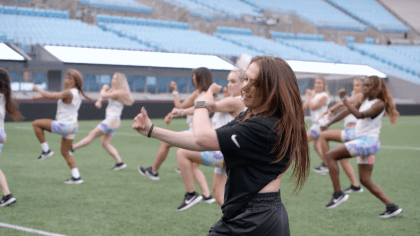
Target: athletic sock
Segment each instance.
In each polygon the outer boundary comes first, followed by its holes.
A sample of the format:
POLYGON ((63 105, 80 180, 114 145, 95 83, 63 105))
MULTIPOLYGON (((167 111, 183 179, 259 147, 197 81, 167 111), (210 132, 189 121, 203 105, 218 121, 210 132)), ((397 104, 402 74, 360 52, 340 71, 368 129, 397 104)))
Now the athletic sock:
POLYGON ((187 194, 190 198, 191 197, 195 195, 195 191, 191 192, 193 193, 188 193, 187 191, 187 194))
POLYGON ((80 178, 80 174, 78 168, 73 168, 72 170, 71 168, 72 177, 76 179, 80 178))
POLYGON ((41 144, 41 145, 43 152, 48 152, 50 150, 49 147, 48 143, 46 142, 42 143, 41 144))

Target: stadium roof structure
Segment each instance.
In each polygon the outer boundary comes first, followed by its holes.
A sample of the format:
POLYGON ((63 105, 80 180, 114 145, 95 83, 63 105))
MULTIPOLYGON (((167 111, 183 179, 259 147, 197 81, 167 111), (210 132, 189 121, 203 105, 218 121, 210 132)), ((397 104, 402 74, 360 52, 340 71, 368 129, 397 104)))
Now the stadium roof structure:
POLYGON ((150 52, 140 51, 119 50, 109 49, 81 48, 75 47, 53 46, 44 46, 45 50, 64 63, 87 64, 109 65, 124 66, 158 67, 167 68, 173 68, 192 69, 200 67, 206 67, 212 70, 224 70, 229 71, 235 69, 233 65, 216 56, 208 55, 185 54, 177 53, 150 52))
POLYGON ((25 58, 5 44, 4 43, 0 43, 0 60, 9 61, 25 61, 25 58))
POLYGON ((343 64, 335 63, 317 62, 299 61, 287 60, 287 61, 295 73, 308 73, 332 75, 344 75, 371 76, 375 75, 381 78, 386 78, 387 75, 369 66, 365 65, 343 64))

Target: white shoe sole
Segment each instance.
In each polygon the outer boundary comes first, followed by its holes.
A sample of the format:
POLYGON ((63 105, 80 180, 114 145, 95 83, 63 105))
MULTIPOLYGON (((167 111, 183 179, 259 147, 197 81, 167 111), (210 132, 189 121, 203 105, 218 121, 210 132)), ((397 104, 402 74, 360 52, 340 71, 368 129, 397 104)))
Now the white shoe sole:
POLYGON ((79 181, 64 181, 65 184, 81 184, 85 181, 81 180, 77 180, 79 181))
POLYGON ((161 178, 160 177, 156 177, 152 175, 151 175, 147 172, 143 173, 140 168, 140 165, 138 168, 139 173, 143 176, 147 177, 152 180, 157 181, 161 178))
POLYGON ((362 187, 361 189, 356 191, 354 190, 342 191, 345 193, 362 193, 364 191, 362 187))
POLYGON ((41 153, 41 158, 36 159, 39 161, 40 161, 44 160, 54 155, 54 152, 52 151, 47 155, 42 155, 41 153))
POLYGON ((383 218, 389 218, 394 217, 398 215, 402 212, 402 210, 400 207, 398 210, 388 215, 381 215, 378 217, 383 218))
POLYGON ((339 201, 333 205, 328 207, 324 207, 327 209, 332 209, 338 206, 348 200, 349 196, 350 195, 345 194, 345 196, 339 201))
POLYGON ((12 197, 14 198, 12 198, 2 204, 0 204, 0 206, 9 206, 15 203, 16 203, 16 198, 12 197))
POLYGON ((313 169, 313 171, 319 174, 324 175, 328 175, 329 173, 329 171, 327 170, 319 170, 313 169))
POLYGON ((124 163, 122 166, 118 167, 114 167, 113 170, 116 171, 124 169, 128 166, 124 163))
POLYGON ((214 203, 216 201, 213 197, 212 199, 206 200, 202 200, 201 203, 205 203, 210 204, 214 203))
POLYGON ((188 205, 187 204, 184 208, 180 209, 177 209, 177 211, 184 211, 190 208, 198 203, 202 200, 202 196, 200 196, 198 197, 188 205))

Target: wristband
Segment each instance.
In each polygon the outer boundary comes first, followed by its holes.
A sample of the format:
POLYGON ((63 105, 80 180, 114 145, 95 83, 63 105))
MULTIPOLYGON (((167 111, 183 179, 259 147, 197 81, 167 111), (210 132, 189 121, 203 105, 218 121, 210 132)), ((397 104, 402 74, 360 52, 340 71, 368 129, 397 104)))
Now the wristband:
POLYGON ((149 138, 150 138, 154 127, 154 124, 152 124, 149 130, 148 137, 149 138))
POLYGON ((184 109, 180 108, 182 109, 179 109, 180 113, 180 116, 184 116, 184 109))
POLYGON ((342 103, 343 102, 347 100, 346 99, 348 98, 345 97, 341 98, 342 103))
POLYGON ((174 95, 178 94, 178 91, 173 91, 172 94, 174 95))

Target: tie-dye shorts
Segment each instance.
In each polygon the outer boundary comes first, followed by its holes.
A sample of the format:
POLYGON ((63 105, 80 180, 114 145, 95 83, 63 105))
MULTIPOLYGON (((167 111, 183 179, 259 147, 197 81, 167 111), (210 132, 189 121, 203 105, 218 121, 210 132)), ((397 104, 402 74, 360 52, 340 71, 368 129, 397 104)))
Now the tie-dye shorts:
POLYGON ((77 121, 73 123, 67 123, 61 122, 54 120, 51 125, 51 131, 54 133, 60 134, 62 137, 62 138, 69 139, 74 139, 78 130, 78 123, 77 121))
POLYGON ((0 129, 0 153, 1 151, 3 146, 6 141, 7 137, 6 133, 4 129, 0 129))
POLYGON ((112 116, 106 115, 106 118, 99 124, 97 126, 102 133, 114 135, 117 129, 120 127, 121 123, 120 117, 116 116, 112 116))
POLYGON ((352 140, 356 139, 355 132, 355 124, 351 124, 347 126, 346 129, 341 131, 341 138, 342 142, 348 142, 352 140))
POLYGON ((220 169, 223 165, 223 162, 224 158, 222 153, 219 151, 204 151, 206 152, 201 152, 201 156, 202 160, 206 166, 220 167, 220 169))
MULTIPOLYGON (((372 162, 372 163, 364 163, 365 164, 373 164, 373 163, 373 158, 370 158, 371 160, 363 160, 366 159, 370 159, 369 158, 370 156, 375 154, 379 151, 380 147, 380 142, 378 138, 376 137, 367 136, 363 136, 355 139, 351 141, 345 143, 345 145, 351 156, 361 156, 360 161, 369 162, 369 161, 372 162)), ((359 162, 359 157, 358 159, 358 164, 359 162)))
POLYGON ((316 138, 318 138, 320 136, 321 132, 321 127, 319 123, 313 123, 309 130, 312 135, 316 138))

